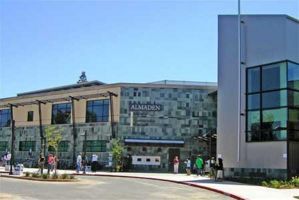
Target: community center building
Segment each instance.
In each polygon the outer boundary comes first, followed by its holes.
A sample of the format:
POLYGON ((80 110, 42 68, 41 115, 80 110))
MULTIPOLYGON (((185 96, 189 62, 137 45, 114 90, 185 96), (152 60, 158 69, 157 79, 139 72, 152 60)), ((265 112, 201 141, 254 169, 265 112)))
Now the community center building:
POLYGON ((21 93, 14 97, 0 99, 0 153, 3 154, 6 150, 11 151, 12 129, 13 124, 15 139, 14 143, 15 161, 23 163, 31 159, 36 166, 40 152, 46 155, 51 151, 45 140, 45 128, 50 125, 57 126, 62 132, 62 139, 58 148, 59 168, 69 168, 74 166, 77 154, 84 151, 83 147, 85 142, 86 154, 90 158, 92 154, 97 154, 100 164, 108 166, 111 156, 111 139, 119 138, 125 150, 124 155, 131 155, 134 168, 138 170, 149 170, 166 171, 171 170, 173 157, 178 155, 181 161, 199 154, 206 156, 216 153, 206 138, 216 131, 216 116, 217 106, 216 93, 217 87, 216 83, 209 83, 178 81, 164 81, 149 83, 124 83, 106 84, 99 81, 84 81, 75 84, 29 92, 21 93))
POLYGON ((235 15, 221 15, 218 19, 218 91, 217 134, 217 156, 224 159, 225 176, 275 177, 280 178, 292 177, 299 174, 299 20, 286 15, 243 15, 239 17, 235 15))

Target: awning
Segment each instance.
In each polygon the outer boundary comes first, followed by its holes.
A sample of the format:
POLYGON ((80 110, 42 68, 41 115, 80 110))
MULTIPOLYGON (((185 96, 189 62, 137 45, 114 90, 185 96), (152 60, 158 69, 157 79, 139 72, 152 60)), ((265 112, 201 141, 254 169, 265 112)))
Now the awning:
POLYGON ((183 145, 184 143, 184 141, 182 140, 166 140, 150 139, 125 139, 125 143, 133 143, 137 144, 135 143, 142 144, 164 144, 169 145, 173 144, 174 145, 183 145))

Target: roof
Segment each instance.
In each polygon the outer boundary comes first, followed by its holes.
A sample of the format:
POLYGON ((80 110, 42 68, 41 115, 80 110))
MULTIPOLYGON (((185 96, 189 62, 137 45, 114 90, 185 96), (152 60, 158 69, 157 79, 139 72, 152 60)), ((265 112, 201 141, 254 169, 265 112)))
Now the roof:
POLYGON ((94 86, 99 85, 104 85, 105 83, 95 80, 94 81, 90 81, 81 83, 67 85, 56 87, 49 88, 40 90, 26 92, 24 93, 18 93, 17 96, 22 96, 34 94, 45 93, 55 91, 67 90, 72 89, 86 87, 94 86))
POLYGON ((160 80, 162 81, 151 82, 147 84, 152 84, 169 85, 182 85, 199 86, 217 86, 217 83, 215 82, 205 82, 189 81, 184 81, 168 80, 160 80))

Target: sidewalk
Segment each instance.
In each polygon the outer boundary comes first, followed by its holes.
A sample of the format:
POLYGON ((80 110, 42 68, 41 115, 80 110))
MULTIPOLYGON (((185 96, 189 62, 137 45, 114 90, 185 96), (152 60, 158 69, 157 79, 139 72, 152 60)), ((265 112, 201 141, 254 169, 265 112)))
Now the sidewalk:
MULTIPOLYGON (((206 177, 202 177, 194 175, 188 176, 184 174, 156 173, 149 173, 117 172, 98 172, 94 173, 87 173, 87 175, 100 176, 128 177, 135 178, 142 178, 160 180, 173 182, 183 184, 189 185, 202 188, 207 189, 227 195, 235 198, 236 199, 265 200, 269 199, 274 200, 295 200, 294 196, 299 196, 299 189, 275 189, 258 186, 248 185, 229 181, 217 182, 206 177)), ((75 170, 58 170, 58 173, 62 173, 75 174, 75 170)), ((25 168, 24 172, 36 172, 39 170, 36 168, 25 168)), ((4 167, 0 167, 0 172, 4 171, 4 167)), ((82 175, 82 173, 79 174, 82 175)))

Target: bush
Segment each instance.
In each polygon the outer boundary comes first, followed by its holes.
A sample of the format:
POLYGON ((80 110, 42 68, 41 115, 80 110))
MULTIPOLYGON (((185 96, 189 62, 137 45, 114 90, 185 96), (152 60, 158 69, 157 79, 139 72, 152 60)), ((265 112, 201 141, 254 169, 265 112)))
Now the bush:
POLYGON ((267 181, 263 181, 262 180, 261 185, 265 187, 269 187, 269 183, 268 185, 267 181))
POLYGON ((29 172, 25 172, 25 177, 30 177, 30 173, 29 172))
POLYGON ((74 175, 70 175, 69 177, 70 179, 74 179, 75 178, 74 175))
POLYGON ((296 187, 299 187, 299 177, 293 177, 290 182, 296 187))
POLYGON ((276 188, 280 188, 280 184, 281 185, 279 181, 275 180, 271 180, 269 183, 269 187, 276 188))
POLYGON ((67 174, 62 174, 61 177, 61 179, 68 179, 69 177, 69 175, 67 174))
POLYGON ((52 175, 52 179, 58 179, 59 178, 58 174, 55 173, 52 175))
POLYGON ((41 176, 41 175, 37 173, 33 173, 32 176, 34 178, 40 178, 41 176))
POLYGON ((49 175, 47 174, 43 174, 42 177, 44 179, 48 179, 49 177, 49 175))

